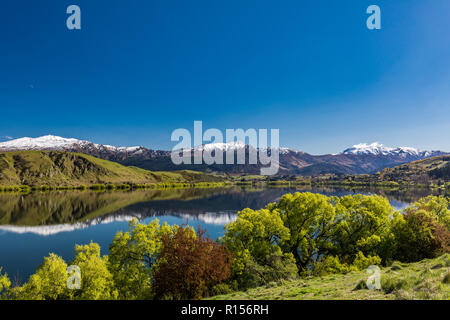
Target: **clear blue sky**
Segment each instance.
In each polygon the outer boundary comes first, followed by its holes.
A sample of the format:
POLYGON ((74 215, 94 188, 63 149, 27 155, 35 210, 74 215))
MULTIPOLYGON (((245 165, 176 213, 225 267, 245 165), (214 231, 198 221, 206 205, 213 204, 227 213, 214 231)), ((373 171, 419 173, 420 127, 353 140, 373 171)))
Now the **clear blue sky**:
POLYGON ((120 145, 144 145, 152 148, 169 149, 176 144, 170 141, 170 133, 177 128, 192 128, 194 120, 202 120, 205 128, 279 128, 281 145, 316 154, 339 152, 355 143, 379 141, 387 145, 450 150, 450 1, 446 0, 302 0, 283 1, 209 0, 120 0, 57 0, 49 1, 2 0, 0 4, 0 136, 18 137, 51 134, 90 140, 98 143, 120 145), (82 31, 69 31, 66 27, 66 7, 71 4, 80 5, 82 12, 82 31), (382 12, 382 31, 369 31, 366 27, 366 8, 371 4, 380 5, 382 12))

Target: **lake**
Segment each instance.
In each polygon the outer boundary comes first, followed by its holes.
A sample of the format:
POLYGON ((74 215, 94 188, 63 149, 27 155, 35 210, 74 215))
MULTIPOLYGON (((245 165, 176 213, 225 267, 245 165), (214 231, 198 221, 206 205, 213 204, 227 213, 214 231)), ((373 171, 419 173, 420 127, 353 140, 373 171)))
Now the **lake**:
POLYGON ((211 237, 217 238, 223 235, 223 226, 236 218, 238 211, 244 208, 260 209, 268 203, 276 201, 284 194, 292 192, 312 192, 340 196, 357 193, 368 194, 379 194, 385 196, 396 209, 403 209, 410 203, 430 194, 430 190, 393 191, 373 189, 309 188, 235 188, 159 190, 147 190, 127 192, 107 192, 97 193, 88 191, 82 192, 75 191, 21 194, 0 193, 0 265, 13 281, 23 283, 37 268, 45 256, 52 252, 61 256, 68 262, 73 259, 74 244, 87 244, 92 241, 100 244, 103 254, 107 254, 109 245, 117 231, 127 230, 129 221, 134 218, 146 223, 155 219, 172 224, 188 224, 195 227, 200 226, 205 229, 211 237))

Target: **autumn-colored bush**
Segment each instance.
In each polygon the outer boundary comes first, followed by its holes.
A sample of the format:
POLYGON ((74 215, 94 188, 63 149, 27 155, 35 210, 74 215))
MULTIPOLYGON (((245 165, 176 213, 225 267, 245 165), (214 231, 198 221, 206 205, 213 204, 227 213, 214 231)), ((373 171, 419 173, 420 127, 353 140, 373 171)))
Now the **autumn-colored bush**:
POLYGON ((230 277, 231 271, 231 255, 225 246, 210 239, 201 228, 196 232, 192 229, 188 227, 180 226, 174 234, 162 236, 162 249, 158 256, 158 262, 153 277, 153 285, 154 297, 157 299, 200 299, 211 294, 212 290, 217 284, 221 283, 230 277))

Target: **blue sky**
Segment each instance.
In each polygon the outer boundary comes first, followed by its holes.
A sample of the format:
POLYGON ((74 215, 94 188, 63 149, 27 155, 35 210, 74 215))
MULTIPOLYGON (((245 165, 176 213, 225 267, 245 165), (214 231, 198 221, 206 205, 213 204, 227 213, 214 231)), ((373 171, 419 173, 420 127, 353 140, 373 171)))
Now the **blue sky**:
POLYGON ((339 152, 356 143, 378 141, 390 146, 411 146, 423 149, 441 149, 450 151, 450 1, 446 0, 339 0, 248 1, 158 0, 140 1, 44 0, 39 1, 2 0, 0 6, 0 136, 18 137, 51 134, 90 140, 98 143, 120 145, 144 145, 152 148, 169 149, 176 144, 170 141, 171 132, 177 128, 193 129, 193 120, 202 120, 205 128, 280 128, 280 144, 315 154, 339 152), (66 7, 72 4, 80 5, 82 12, 82 31, 69 31, 66 27, 66 7), (382 12, 382 30, 371 31, 366 28, 366 8, 372 4, 380 5, 382 12))

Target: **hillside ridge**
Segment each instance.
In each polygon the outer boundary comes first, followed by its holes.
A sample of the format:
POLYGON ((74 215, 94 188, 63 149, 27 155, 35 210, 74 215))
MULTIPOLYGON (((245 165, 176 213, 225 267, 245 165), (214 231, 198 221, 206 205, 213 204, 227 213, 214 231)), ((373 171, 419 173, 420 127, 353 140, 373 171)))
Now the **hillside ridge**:
POLYGON ((381 268, 380 280, 381 290, 369 290, 366 285, 369 274, 365 271, 357 271, 346 274, 332 274, 321 277, 312 277, 290 281, 284 281, 252 289, 245 292, 235 292, 230 294, 217 296, 210 298, 217 300, 391 300, 395 299, 408 300, 436 299, 445 300, 450 299, 450 253, 434 259, 428 259, 414 263, 402 263, 396 262, 390 267, 381 268))
POLYGON ((220 178, 202 173, 191 171, 161 172, 153 172, 135 167, 127 167, 115 162, 96 158, 92 156, 81 153, 77 153, 56 151, 16 151, 14 152, 4 152, 0 153, 0 185, 43 185, 45 184, 54 186, 63 185, 70 186, 84 184, 90 185, 100 183, 129 183, 133 184, 170 183, 211 182, 217 182, 221 180, 220 178))

